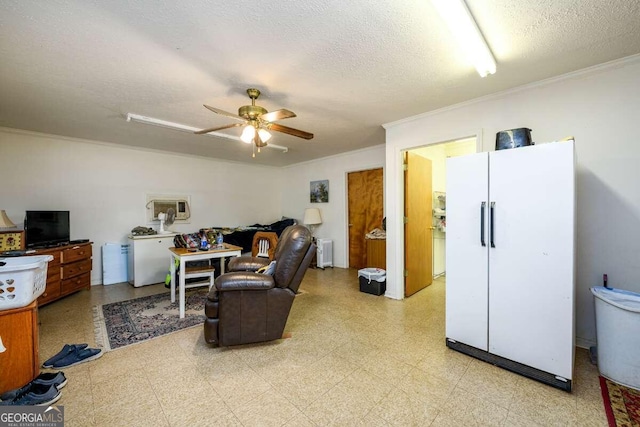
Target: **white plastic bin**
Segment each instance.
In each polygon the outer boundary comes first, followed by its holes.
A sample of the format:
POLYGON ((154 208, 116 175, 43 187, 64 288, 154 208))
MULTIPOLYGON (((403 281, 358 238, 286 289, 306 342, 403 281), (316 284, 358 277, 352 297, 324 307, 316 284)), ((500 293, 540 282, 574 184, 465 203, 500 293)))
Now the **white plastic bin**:
POLYGON ((48 255, 38 255, 34 256, 10 257, 0 258, 4 265, 0 266, 0 310, 24 307, 28 305, 38 298, 44 292, 46 285, 47 270, 48 262, 52 260, 54 256, 48 255))
POLYGON ((590 288, 595 298, 595 303, 598 367, 601 375, 615 382, 635 389, 640 390, 640 332, 640 294, 624 290, 601 287, 590 288))

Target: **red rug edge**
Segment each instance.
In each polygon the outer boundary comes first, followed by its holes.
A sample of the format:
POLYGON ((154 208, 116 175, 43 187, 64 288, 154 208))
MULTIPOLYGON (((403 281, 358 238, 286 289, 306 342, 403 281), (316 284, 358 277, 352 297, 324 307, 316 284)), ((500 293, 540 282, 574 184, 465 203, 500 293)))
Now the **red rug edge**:
POLYGON ((605 377, 599 376, 600 385, 603 402, 609 426, 610 427, 616 427, 616 423, 615 418, 611 405, 608 388, 605 377))

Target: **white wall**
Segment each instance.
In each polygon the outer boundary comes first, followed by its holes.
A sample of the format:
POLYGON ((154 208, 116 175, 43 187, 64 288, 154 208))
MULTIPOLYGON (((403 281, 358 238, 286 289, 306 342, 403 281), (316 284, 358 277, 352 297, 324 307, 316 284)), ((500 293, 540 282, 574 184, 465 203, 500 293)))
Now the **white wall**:
POLYGON ((498 95, 387 125, 386 170, 386 202, 388 234, 387 252, 395 255, 387 259, 387 296, 402 298, 401 267, 402 239, 395 236, 401 229, 400 202, 402 198, 400 156, 401 150, 477 134, 481 136, 483 151, 494 149, 496 131, 522 127, 531 127, 534 141, 543 142, 574 136, 576 140, 577 164, 577 232, 576 334, 578 343, 586 346, 595 342, 595 319, 592 296, 588 288, 602 284, 602 273, 608 273, 610 285, 640 293, 640 149, 638 123, 640 116, 640 55, 498 95))
POLYGON ((323 223, 314 230, 314 236, 321 238, 333 239, 333 264, 337 267, 348 268, 347 228, 347 194, 346 187, 347 173, 355 171, 384 167, 384 159, 385 153, 384 144, 367 149, 354 151, 340 155, 290 166, 283 169, 283 215, 297 219, 301 223, 305 208, 316 207, 320 209, 323 223), (309 203, 310 181, 329 179, 329 203, 309 203))
POLYGON ((115 145, 0 128, 0 209, 5 209, 13 223, 23 224, 25 210, 70 210, 71 239, 90 238, 94 243, 92 284, 102 284, 101 247, 105 242, 127 243, 127 236, 132 228, 139 225, 157 228, 157 224, 146 224, 144 196, 148 193, 191 195, 191 220, 189 224, 174 224, 170 229, 183 232, 194 232, 203 227, 248 225, 256 223, 270 223, 281 218, 282 169, 125 148, 115 145))

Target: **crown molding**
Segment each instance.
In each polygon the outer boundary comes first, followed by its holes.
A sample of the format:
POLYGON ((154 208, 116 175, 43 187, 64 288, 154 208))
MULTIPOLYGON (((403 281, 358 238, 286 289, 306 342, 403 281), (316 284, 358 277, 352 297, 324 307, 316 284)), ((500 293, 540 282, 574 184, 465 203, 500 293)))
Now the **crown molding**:
POLYGON ((388 123, 382 124, 382 128, 390 129, 400 125, 453 110, 487 101, 496 99, 513 94, 553 84, 559 82, 598 74, 608 70, 622 67, 640 62, 640 54, 636 54, 579 70, 556 76, 484 96, 423 113, 388 123))
POLYGON ((209 161, 239 165, 272 169, 281 169, 283 166, 275 166, 259 164, 253 164, 245 162, 215 158, 194 154, 181 153, 164 150, 142 147, 133 146, 96 140, 79 138, 47 133, 0 126, 0 132, 43 138, 51 138, 68 142, 89 144, 103 146, 117 149, 160 154, 165 155, 201 159, 209 161))

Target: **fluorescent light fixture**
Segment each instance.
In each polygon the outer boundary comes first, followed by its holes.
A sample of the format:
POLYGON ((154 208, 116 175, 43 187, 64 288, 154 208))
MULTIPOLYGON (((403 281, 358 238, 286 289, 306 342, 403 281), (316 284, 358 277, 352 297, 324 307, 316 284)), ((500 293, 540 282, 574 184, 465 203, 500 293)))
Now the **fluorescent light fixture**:
MULTIPOLYGON (((178 123, 172 122, 127 112, 126 117, 127 122, 136 122, 158 126, 180 131, 192 133, 201 129, 178 123)), ((211 132, 204 135, 216 137, 224 138, 236 141, 242 141, 241 137, 240 137, 219 132, 211 132)), ((288 147, 271 144, 269 144, 265 147, 281 150, 283 152, 288 152, 288 147)))
POLYGON ((496 64, 491 52, 464 0, 432 0, 432 2, 456 39, 458 43, 465 52, 467 56, 474 65, 481 77, 496 73, 496 64))

